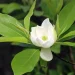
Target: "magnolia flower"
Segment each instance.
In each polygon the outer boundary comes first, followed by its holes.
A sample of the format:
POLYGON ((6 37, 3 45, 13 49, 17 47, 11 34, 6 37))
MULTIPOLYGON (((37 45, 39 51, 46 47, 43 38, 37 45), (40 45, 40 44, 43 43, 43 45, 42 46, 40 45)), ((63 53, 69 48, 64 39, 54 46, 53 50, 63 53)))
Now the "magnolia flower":
POLYGON ((31 30, 30 34, 30 38, 32 42, 35 46, 41 47, 41 49, 40 56, 43 60, 48 61, 52 60, 53 56, 51 51, 50 48, 55 42, 57 39, 57 35, 55 29, 49 21, 49 18, 48 18, 44 20, 41 26, 36 25, 38 26, 34 27, 32 27, 31 30))

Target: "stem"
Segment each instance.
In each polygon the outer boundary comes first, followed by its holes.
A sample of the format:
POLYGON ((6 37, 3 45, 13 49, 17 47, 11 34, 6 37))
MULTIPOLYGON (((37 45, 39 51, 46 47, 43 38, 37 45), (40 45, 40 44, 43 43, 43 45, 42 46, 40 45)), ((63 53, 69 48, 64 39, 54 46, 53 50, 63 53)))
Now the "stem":
POLYGON ((45 75, 48 75, 48 70, 47 65, 45 68, 43 65, 42 70, 44 71, 45 75))
POLYGON ((29 32, 29 31, 19 25, 17 27, 17 25, 15 26, 26 34, 26 37, 29 41, 30 40, 29 37, 30 37, 29 32))
POLYGON ((74 61, 73 63, 68 61, 69 60, 64 60, 66 59, 62 58, 54 53, 52 54, 57 57, 59 59, 65 62, 70 64, 75 65, 74 61))
MULTIPOLYGON (((69 47, 69 53, 71 62, 74 63, 75 62, 74 59, 72 51, 72 49, 73 48, 69 47)), ((73 65, 74 73, 75 71, 75 64, 71 64, 73 65)))
POLYGON ((40 66, 42 70, 44 73, 44 75, 48 75, 48 67, 47 62, 41 59, 40 62, 40 66))

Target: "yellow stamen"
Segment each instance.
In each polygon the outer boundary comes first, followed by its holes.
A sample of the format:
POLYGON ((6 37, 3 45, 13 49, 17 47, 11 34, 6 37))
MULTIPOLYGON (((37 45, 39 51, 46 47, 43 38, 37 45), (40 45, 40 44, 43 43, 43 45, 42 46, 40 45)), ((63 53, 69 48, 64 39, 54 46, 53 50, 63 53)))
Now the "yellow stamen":
POLYGON ((42 40, 46 41, 48 38, 47 36, 42 36, 42 40))

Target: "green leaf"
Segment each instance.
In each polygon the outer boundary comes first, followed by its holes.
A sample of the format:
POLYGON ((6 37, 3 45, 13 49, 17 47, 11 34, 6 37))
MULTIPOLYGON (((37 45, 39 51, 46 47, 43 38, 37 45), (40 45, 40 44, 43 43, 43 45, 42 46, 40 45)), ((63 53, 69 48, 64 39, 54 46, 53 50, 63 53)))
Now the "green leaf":
POLYGON ((36 1, 37 0, 35 0, 29 12, 25 18, 24 19, 24 24, 25 28, 29 31, 30 25, 30 19, 33 14, 33 11, 35 7, 36 1))
POLYGON ((57 65, 56 64, 57 72, 60 74, 58 75, 63 75, 63 68, 62 61, 59 61, 57 65))
POLYGON ((9 4, 0 4, 0 9, 5 7, 9 4))
POLYGON ((60 29, 59 20, 59 15, 57 15, 56 27, 57 35, 60 33, 60 29))
POLYGON ((74 72, 70 72, 70 73, 67 74, 69 75, 74 75, 74 72))
POLYGON ((41 11, 35 10, 34 13, 35 16, 43 16, 43 11, 41 11))
POLYGON ((60 53, 60 44, 55 44, 50 48, 52 52, 56 53, 60 53))
POLYGON ((21 23, 19 22, 14 18, 6 14, 1 14, 0 12, 0 34, 6 37, 26 37, 26 33, 25 35, 26 32, 24 28, 23 28, 21 23))
POLYGON ((55 70, 50 70, 49 73, 51 75, 61 75, 55 70))
POLYGON ((24 43, 28 43, 28 40, 24 37, 0 37, 0 42, 17 42, 24 43))
POLYGON ((45 61, 42 59, 40 59, 40 66, 42 67, 46 67, 47 69, 47 61, 45 61))
POLYGON ((75 43, 73 42, 56 42, 56 44, 63 45, 70 46, 74 46, 75 48, 75 43))
POLYGON ((74 33, 75 30, 75 24, 72 25, 64 34, 61 35, 58 40, 65 41, 65 40, 68 40, 74 38, 75 36, 73 36, 74 34, 71 34, 71 33, 74 33), (69 34, 68 36, 65 35, 69 34), (66 36, 65 38, 62 37, 66 36), (69 34, 70 33, 70 34, 69 34), (71 34, 71 35, 70 34, 71 34))
POLYGON ((47 61, 45 61, 41 59, 40 62, 41 69, 42 69, 44 73, 46 73, 48 69, 47 65, 47 61))
POLYGON ((34 75, 44 75, 40 72, 36 72, 36 74, 34 75))
POLYGON ((64 5, 68 4, 70 2, 75 0, 62 0, 64 1, 64 5))
POLYGON ((75 31, 72 31, 66 34, 61 38, 58 40, 64 40, 65 38, 69 38, 67 40, 75 37, 75 31))
POLYGON ((20 10, 21 9, 21 5, 17 3, 11 3, 9 4, 3 8, 2 12, 8 14, 9 14, 16 10, 20 10))
POLYGON ((14 74, 15 75, 23 75, 24 73, 31 72, 34 68, 39 60, 40 54, 39 50, 37 49, 26 49, 17 54, 16 55, 12 61, 12 63, 11 63, 14 74))
POLYGON ((44 14, 52 20, 54 20, 55 17, 59 12, 63 4, 63 0, 42 0, 41 3, 42 10, 44 11, 44 14))
POLYGON ((61 11, 59 14, 59 20, 60 30, 61 28, 59 35, 59 36, 69 29, 73 23, 75 19, 75 1, 72 1, 66 5, 61 11))
POLYGON ((67 33, 75 30, 75 23, 66 31, 67 33))
POLYGON ((21 6, 22 9, 25 13, 28 12, 28 11, 30 7, 31 6, 26 5, 25 6, 21 6))

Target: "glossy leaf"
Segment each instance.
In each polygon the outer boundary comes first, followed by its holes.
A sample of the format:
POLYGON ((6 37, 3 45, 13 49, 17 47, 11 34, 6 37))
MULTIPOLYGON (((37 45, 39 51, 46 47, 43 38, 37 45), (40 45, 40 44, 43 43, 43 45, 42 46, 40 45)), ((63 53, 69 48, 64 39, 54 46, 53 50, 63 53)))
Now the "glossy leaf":
POLYGON ((50 48, 52 52, 57 53, 57 54, 60 53, 60 44, 55 44, 50 48))
POLYGON ((75 34, 73 34, 71 33, 74 33, 75 29, 75 24, 73 24, 65 33, 60 36, 58 40, 62 40, 63 41, 71 39, 75 37, 74 35, 75 35, 75 34), (67 35, 68 33, 68 36, 65 35, 67 35), (71 34, 69 34, 69 33, 70 33, 71 34))
POLYGON ((58 40, 64 40, 65 38, 69 38, 67 40, 75 37, 75 31, 72 31, 66 34, 61 38, 58 40))
POLYGON ((28 42, 27 38, 23 37, 0 37, 0 42, 15 42, 24 43, 28 43, 28 42))
POLYGON ((74 46, 75 48, 75 43, 73 42, 56 42, 56 44, 64 45, 69 46, 74 46))
POLYGON ((20 10, 21 9, 21 5, 17 3, 11 3, 9 4, 3 8, 2 12, 5 13, 9 14, 10 13, 11 13, 16 10, 20 10))
POLYGON ((57 37, 59 35, 60 31, 59 19, 59 15, 57 15, 56 27, 57 37))
POLYGON ((75 30, 75 24, 74 24, 66 31, 67 33, 75 30))
POLYGON ((25 29, 23 28, 21 23, 19 22, 14 18, 8 15, 4 14, 1 14, 0 12, 0 34, 6 37, 20 37, 18 36, 26 37, 25 33, 25 29))
POLYGON ((69 29, 73 23, 75 19, 75 1, 72 1, 66 5, 61 11, 59 14, 59 20, 60 30, 61 28, 59 35, 59 36, 69 29))
POLYGON ((17 54, 16 55, 12 61, 12 65, 11 63, 12 67, 13 70, 14 74, 15 75, 22 75, 27 72, 31 72, 34 68, 39 60, 40 53, 38 49, 26 49, 17 54))
POLYGON ((29 12, 25 18, 24 19, 24 25, 27 30, 29 30, 30 26, 30 19, 33 14, 33 11, 35 7, 36 1, 37 0, 35 0, 29 12))
POLYGON ((44 11, 44 15, 45 15, 51 19, 52 20, 54 20, 55 17, 59 12, 63 4, 63 0, 42 0, 41 3, 42 10, 44 11))

